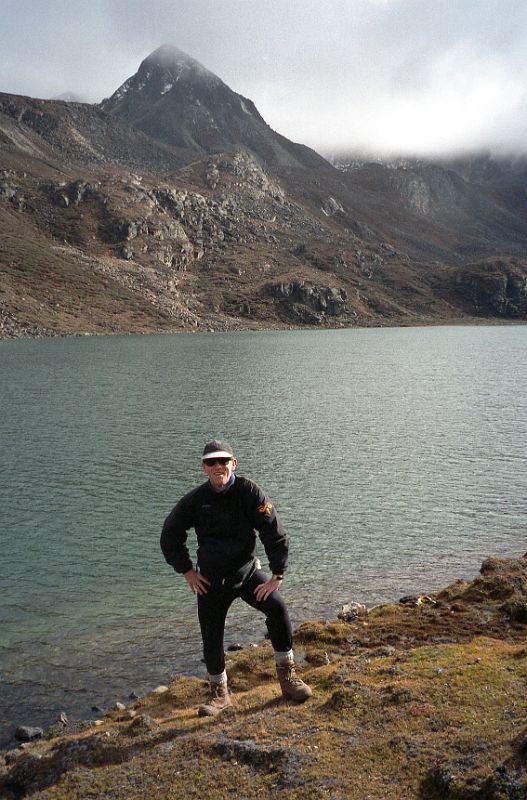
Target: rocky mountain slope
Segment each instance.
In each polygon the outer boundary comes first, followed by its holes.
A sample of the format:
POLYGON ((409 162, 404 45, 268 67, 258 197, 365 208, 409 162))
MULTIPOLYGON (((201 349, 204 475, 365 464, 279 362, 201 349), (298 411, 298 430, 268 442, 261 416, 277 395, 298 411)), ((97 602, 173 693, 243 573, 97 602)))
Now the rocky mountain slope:
POLYGON ((137 73, 99 106, 0 95, 0 333, 2 337, 131 331, 232 329, 291 325, 332 326, 432 323, 480 319, 521 320, 527 318, 527 172, 523 163, 475 162, 340 165, 339 169, 308 148, 291 142, 270 129, 251 102, 229 89, 219 78, 175 48, 162 47, 142 62, 137 73))
POLYGON ((527 243, 527 227, 525 223, 527 208, 527 159, 493 158, 488 154, 448 161, 427 161, 406 159, 393 162, 363 162, 344 157, 335 159, 335 164, 346 176, 347 183, 371 208, 374 213, 379 213, 379 201, 392 207, 392 225, 406 230, 409 242, 414 232, 414 246, 419 249, 427 247, 444 257, 451 253, 464 258, 485 256, 490 253, 523 257, 527 243))
POLYGON ((276 798, 280 800, 365 800, 523 800, 527 795, 527 717, 524 699, 527 676, 527 556, 519 559, 487 559, 474 582, 458 581, 436 594, 402 598, 399 602, 368 609, 356 603, 344 608, 338 620, 305 622, 296 633, 296 651, 302 654, 303 676, 313 688, 313 697, 300 707, 283 699, 278 690, 269 641, 228 654, 228 669, 234 704, 218 717, 198 718, 195 709, 207 694, 204 680, 175 676, 169 686, 158 687, 150 696, 123 704, 96 720, 76 724, 64 717, 41 738, 42 731, 27 729, 19 733, 29 740, 0 759, 0 794, 8 800, 56 800, 172 798, 276 798))

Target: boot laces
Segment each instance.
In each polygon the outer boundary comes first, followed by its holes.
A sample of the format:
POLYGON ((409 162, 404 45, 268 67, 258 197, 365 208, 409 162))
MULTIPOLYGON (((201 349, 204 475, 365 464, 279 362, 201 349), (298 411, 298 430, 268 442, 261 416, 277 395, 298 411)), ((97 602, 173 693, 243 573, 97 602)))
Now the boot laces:
POLYGON ((288 664, 284 666, 284 671, 288 682, 294 685, 298 685, 302 684, 302 680, 301 680, 296 673, 294 664, 288 664))
POLYGON ((210 695, 209 700, 212 701, 216 699, 221 697, 223 693, 222 691, 223 687, 223 683, 212 683, 210 686, 210 695))

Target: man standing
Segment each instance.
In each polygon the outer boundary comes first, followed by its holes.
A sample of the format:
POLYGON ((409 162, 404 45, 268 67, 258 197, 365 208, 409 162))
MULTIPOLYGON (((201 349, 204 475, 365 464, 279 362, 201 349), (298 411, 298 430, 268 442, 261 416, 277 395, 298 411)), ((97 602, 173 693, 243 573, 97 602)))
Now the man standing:
POLYGON ((251 606, 265 614, 268 631, 275 654, 277 676, 284 696, 300 703, 312 695, 311 688, 296 676, 292 643, 292 630, 286 605, 278 591, 287 567, 288 540, 280 520, 269 498, 253 481, 235 475, 237 461, 230 446, 225 442, 214 440, 205 445, 202 456, 202 468, 208 480, 182 498, 165 520, 161 536, 161 547, 166 560, 177 572, 182 574, 197 599, 205 662, 209 674, 210 694, 207 702, 198 709, 199 716, 214 716, 231 704, 225 669, 224 631, 227 612, 234 599, 240 597, 251 606), (256 534, 262 541, 272 574, 270 579, 258 568, 256 557, 256 534), (198 543, 196 567, 192 563, 186 543, 189 528, 195 528, 198 543))

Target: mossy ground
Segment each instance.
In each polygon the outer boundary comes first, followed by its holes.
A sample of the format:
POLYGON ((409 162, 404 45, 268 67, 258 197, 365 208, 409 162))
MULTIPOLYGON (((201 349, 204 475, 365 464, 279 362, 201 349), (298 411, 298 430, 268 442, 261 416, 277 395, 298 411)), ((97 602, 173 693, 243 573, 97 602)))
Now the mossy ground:
MULTIPOLYGON (((527 796, 527 713, 525 699, 527 680, 527 624, 512 624, 501 600, 489 598, 490 588, 505 576, 504 562, 495 562, 495 569, 477 584, 486 594, 475 603, 466 599, 475 585, 455 585, 434 597, 432 605, 382 606, 355 623, 305 623, 296 634, 297 649, 305 658, 301 676, 312 685, 314 696, 302 706, 282 700, 275 678, 272 651, 268 643, 230 655, 229 676, 235 704, 217 718, 197 718, 196 707, 206 696, 206 683, 195 678, 180 678, 163 694, 146 697, 132 705, 138 716, 132 721, 126 712, 114 712, 103 719, 101 725, 69 739, 80 744, 106 743, 97 757, 57 756, 68 747, 68 737, 35 744, 29 750, 44 757, 34 766, 33 783, 16 783, 11 778, 27 754, 6 769, 5 797, 29 796, 43 800, 178 798, 257 798, 359 800, 477 800, 521 800, 527 796), (482 619, 488 630, 481 634, 482 619)), ((519 559, 520 572, 509 571, 511 588, 516 597, 526 589, 519 577, 527 568, 527 559, 519 559)))

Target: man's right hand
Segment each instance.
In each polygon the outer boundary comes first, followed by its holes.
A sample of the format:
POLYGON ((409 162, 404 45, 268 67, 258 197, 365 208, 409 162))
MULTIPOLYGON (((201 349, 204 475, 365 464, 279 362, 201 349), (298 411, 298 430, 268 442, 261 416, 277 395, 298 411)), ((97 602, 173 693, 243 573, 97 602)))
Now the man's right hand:
POLYGON ((202 595, 206 595, 210 586, 210 582, 199 572, 193 568, 185 573, 184 572, 184 577, 194 594, 202 595))

